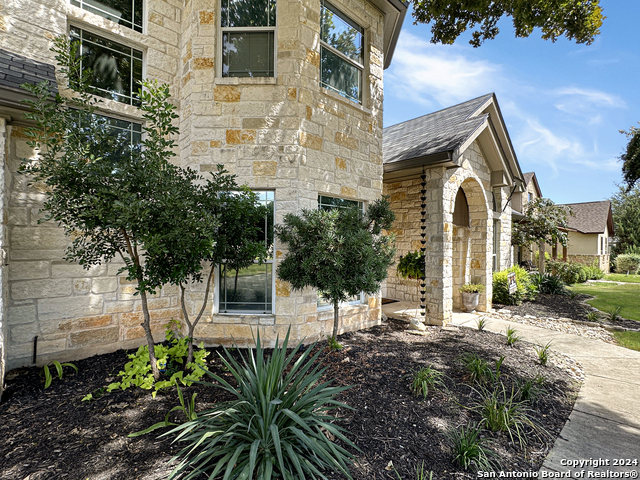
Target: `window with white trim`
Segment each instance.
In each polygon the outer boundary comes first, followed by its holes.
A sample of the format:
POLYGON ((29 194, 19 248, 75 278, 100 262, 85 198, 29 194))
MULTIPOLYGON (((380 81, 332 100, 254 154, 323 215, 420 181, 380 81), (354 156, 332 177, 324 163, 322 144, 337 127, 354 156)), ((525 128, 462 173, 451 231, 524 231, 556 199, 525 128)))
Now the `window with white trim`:
POLYGON ((221 38, 219 52, 221 70, 219 74, 223 77, 275 77, 275 71, 276 4, 276 0, 221 0, 220 16, 221 28, 221 38))
MULTIPOLYGON (((113 138, 114 145, 126 145, 133 147, 142 144, 142 125, 138 123, 97 114, 88 114, 78 111, 78 121, 75 127, 76 132, 80 134, 86 129, 87 135, 92 134, 95 130, 95 123, 100 124, 104 129, 108 136, 113 138)), ((88 139, 89 143, 92 140, 88 139)))
POLYGON ((96 95, 124 103, 139 106, 140 102, 137 93, 143 76, 142 57, 142 52, 133 48, 94 34, 76 27, 71 26, 70 31, 72 43, 79 42, 78 54, 80 58, 80 73, 91 69, 90 83, 96 95))
MULTIPOLYGON (((364 204, 363 202, 327 196, 319 195, 318 198, 318 208, 324 210, 356 208, 364 214, 364 204)), ((346 302, 350 304, 359 304, 364 302, 364 294, 360 294, 348 298, 346 302)), ((328 307, 332 306, 332 304, 323 299, 320 292, 318 292, 318 299, 317 304, 318 308, 328 307)))
POLYGON ((245 269, 236 270, 229 268, 224 264, 219 265, 218 300, 219 305, 218 309, 219 313, 273 314, 274 277, 273 272, 274 232, 274 223, 275 191, 255 191, 259 198, 259 203, 268 208, 261 226, 262 233, 269 252, 267 259, 260 265, 256 259, 255 264, 245 269))
POLYGON ((143 17, 143 6, 144 0, 70 0, 71 5, 78 7, 103 17, 116 23, 127 27, 142 33, 143 17))
POLYGON ((362 92, 364 65, 364 29, 341 12, 328 2, 322 0, 321 7, 321 47, 320 70, 320 85, 358 103, 362 103, 362 92))

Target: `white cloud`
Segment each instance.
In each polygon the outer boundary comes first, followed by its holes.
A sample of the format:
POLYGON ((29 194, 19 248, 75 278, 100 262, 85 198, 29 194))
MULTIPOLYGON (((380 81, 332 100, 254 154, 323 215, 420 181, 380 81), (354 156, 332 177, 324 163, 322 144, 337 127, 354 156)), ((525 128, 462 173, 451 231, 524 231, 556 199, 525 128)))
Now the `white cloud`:
POLYGON ((599 107, 622 108, 626 107, 625 101, 617 95, 613 95, 608 93, 593 89, 588 89, 576 87, 567 87, 556 90, 557 95, 566 96, 570 97, 572 100, 580 102, 582 104, 587 103, 599 107))
POLYGON ((408 95, 411 100, 432 108, 440 106, 446 107, 493 91, 496 81, 496 76, 500 75, 501 66, 484 60, 471 60, 461 53, 464 47, 435 45, 407 32, 403 32, 395 50, 392 70, 384 74, 387 85, 394 84, 397 90, 396 94, 403 97, 408 95))

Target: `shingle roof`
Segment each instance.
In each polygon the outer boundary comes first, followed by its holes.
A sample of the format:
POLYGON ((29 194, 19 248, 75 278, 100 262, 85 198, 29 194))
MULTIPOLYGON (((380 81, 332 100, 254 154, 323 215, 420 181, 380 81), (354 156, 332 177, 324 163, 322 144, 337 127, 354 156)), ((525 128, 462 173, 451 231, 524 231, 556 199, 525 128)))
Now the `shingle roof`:
POLYGON ((603 233, 605 230, 605 226, 609 225, 609 236, 613 235, 613 227, 610 215, 611 209, 611 205, 609 200, 604 201, 569 204, 563 205, 571 208, 573 215, 568 218, 568 227, 582 233, 588 234, 593 233, 603 233))
POLYGON ((34 60, 5 50, 0 49, 0 87, 8 88, 16 90, 20 90, 20 85, 24 83, 29 83, 34 84, 45 80, 49 81, 51 93, 57 92, 57 83, 55 77, 55 66, 34 60))
POLYGON ((385 128, 383 132, 383 155, 385 164, 422 157, 455 150, 475 131, 489 118, 487 114, 473 116, 494 94, 488 94, 460 104, 392 126, 385 128))
POLYGON ((525 186, 529 185, 532 179, 534 180, 536 189, 537 192, 539 197, 542 197, 542 193, 538 182, 536 177, 535 172, 526 172, 528 173, 523 173, 523 177, 525 185, 525 186))

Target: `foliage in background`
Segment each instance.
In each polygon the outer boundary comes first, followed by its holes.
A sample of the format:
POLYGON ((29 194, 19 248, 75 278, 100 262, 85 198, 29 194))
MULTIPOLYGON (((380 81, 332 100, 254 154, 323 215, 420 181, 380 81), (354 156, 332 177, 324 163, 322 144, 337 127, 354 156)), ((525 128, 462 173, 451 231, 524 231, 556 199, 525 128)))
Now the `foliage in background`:
POLYGON ((477 293, 484 292, 485 288, 485 286, 481 284, 478 284, 469 283, 462 285, 459 289, 460 292, 465 293, 477 293))
POLYGON ((477 48, 486 40, 494 39, 499 32, 498 23, 502 17, 511 17, 516 37, 527 37, 537 28, 541 29, 543 39, 554 41, 563 36, 578 43, 591 44, 600 31, 604 16, 598 0, 571 0, 559 2, 550 0, 500 0, 490 1, 462 0, 454 2, 443 0, 417 0, 412 4, 415 23, 431 24, 432 43, 452 44, 463 33, 468 29, 474 29, 470 44, 477 48))
POLYGON ((334 323, 332 336, 336 338, 339 324, 339 303, 363 292, 366 296, 378 292, 382 281, 386 278, 388 268, 393 262, 395 254, 395 235, 382 233, 391 227, 395 217, 386 196, 369 205, 367 212, 363 214, 355 208, 324 210, 304 210, 299 216, 290 213, 285 216, 282 224, 276 226, 276 234, 288 248, 278 267, 277 274, 279 279, 289 282, 296 291, 309 287, 317 288, 325 299, 334 305, 334 323))
POLYGON ((565 262, 561 261, 549 260, 546 263, 548 271, 550 271, 567 285, 586 282, 587 280, 600 279, 604 277, 604 273, 596 264, 588 265, 579 262, 571 261, 565 262))
MULTIPOLYGON (((571 209, 568 207, 557 205, 549 199, 543 198, 538 198, 526 204, 523 213, 524 217, 521 221, 513 223, 512 230, 512 244, 529 248, 533 244, 538 244, 538 252, 544 252, 544 244, 555 245, 559 243, 564 247, 567 247, 567 232, 562 228, 567 226, 567 217, 572 214, 571 209)), ((539 260, 538 270, 544 274, 545 263, 539 260)))
POLYGON ((548 272, 544 273, 545 274, 535 273, 530 274, 531 284, 537 289, 538 293, 542 294, 563 295, 567 295, 566 285, 559 276, 548 272))
POLYGON ((640 187, 634 185, 633 188, 628 189, 624 186, 618 185, 618 191, 610 198, 615 236, 615 241, 611 250, 612 257, 622 254, 629 253, 640 253, 640 234, 640 187))
POLYGON ((151 369, 148 346, 144 345, 140 346, 135 354, 127 355, 131 361, 126 363, 123 371, 119 371, 120 381, 109 384, 107 388, 109 392, 118 388, 123 390, 135 386, 145 389, 154 389, 152 394, 154 398, 160 389, 169 388, 180 383, 187 386, 202 378, 205 372, 206 358, 209 352, 200 345, 200 350, 195 351, 193 355, 194 359, 192 362, 185 362, 189 352, 187 337, 176 338, 173 329, 175 319, 167 325, 165 337, 170 345, 158 344, 154 346, 155 357, 161 374, 160 378, 154 381, 154 377, 151 369))
POLYGON ((189 444, 173 460, 182 459, 172 473, 170 479, 186 474, 184 480, 196 478, 205 471, 210 478, 225 474, 225 478, 325 478, 321 472, 328 470, 341 473, 351 479, 348 467, 354 456, 342 446, 357 448, 344 434, 344 429, 334 424, 334 417, 329 414, 335 408, 350 408, 335 400, 334 396, 350 387, 331 387, 329 382, 319 383, 324 371, 317 362, 321 349, 311 356, 314 346, 300 352, 300 344, 287 354, 289 335, 288 331, 281 346, 276 346, 268 356, 262 349, 259 332, 256 339, 256 347, 238 362, 226 349, 220 358, 237 383, 237 387, 207 370, 214 383, 203 382, 212 387, 221 388, 235 397, 232 401, 218 403, 211 409, 200 413, 198 417, 175 428, 163 435, 175 435, 175 440, 189 444), (332 442, 328 436, 340 439, 342 445, 332 442))
POLYGON ((622 254, 617 256, 615 260, 616 272, 620 274, 637 274, 640 267, 640 255, 632 254, 622 254))
POLYGON ((504 305, 518 305, 524 300, 530 300, 535 298, 536 292, 535 286, 532 283, 528 272, 523 268, 519 266, 513 266, 508 269, 493 273, 493 302, 504 305), (513 272, 516 274, 517 289, 515 293, 509 294, 508 274, 513 272))
POLYGON ((45 380, 44 389, 48 388, 51 384, 53 379, 49 368, 52 363, 56 371, 60 380, 63 376, 63 367, 67 366, 73 368, 77 374, 78 368, 74 364, 70 363, 61 363, 55 360, 49 364, 44 366, 43 371, 45 376, 45 380))
POLYGON ((629 192, 640 178, 640 128, 638 127, 632 126, 629 131, 620 130, 620 132, 626 135, 629 140, 624 154, 620 157, 623 162, 622 170, 624 181, 626 184, 626 191, 629 192))

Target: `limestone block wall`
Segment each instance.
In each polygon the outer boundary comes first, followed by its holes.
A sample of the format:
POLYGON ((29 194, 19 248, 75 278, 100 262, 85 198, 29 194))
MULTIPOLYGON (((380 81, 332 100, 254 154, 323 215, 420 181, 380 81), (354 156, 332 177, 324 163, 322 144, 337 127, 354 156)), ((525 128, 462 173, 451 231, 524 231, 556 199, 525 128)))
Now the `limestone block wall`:
MULTIPOLYGON (((7 270, 5 266, 6 260, 5 250, 6 242, 6 227, 5 222, 1 222, 0 225, 0 398, 1 400, 4 386, 4 378, 7 356, 7 327, 5 302, 7 290, 7 270)), ((6 209, 7 199, 4 180, 6 165, 5 155, 6 147, 6 120, 0 117, 0 158, 2 159, 0 173, 0 218, 4 218, 6 214, 6 209)))
MULTIPOLYGON (((426 299, 428 320, 435 324, 445 324, 450 321, 452 309, 461 304, 461 296, 457 288, 463 283, 470 282, 485 284, 486 290, 480 296, 479 311, 491 309, 492 283, 493 224, 493 205, 490 168, 478 143, 474 142, 462 155, 462 167, 455 169, 433 167, 425 170, 427 185, 426 299), (463 188, 469 205, 470 223, 468 233, 453 225, 453 214, 458 188, 463 188), (467 257, 463 260, 462 255, 465 250, 467 257)), ((385 182, 384 193, 390 196, 392 208, 396 215, 393 231, 397 236, 398 256, 420 248, 420 178, 394 182, 385 182)), ((391 266, 385 286, 385 297, 417 302, 417 294, 412 286, 403 284, 396 274, 395 266, 391 266)), ((502 226, 500 232, 501 268, 509 265, 511 210, 505 207, 505 212, 496 214, 502 226)), ((497 190, 497 201, 504 206, 508 198, 508 186, 497 190)))
MULTIPOLYGON (((2 148, 4 162, 3 197, 7 204, 3 225, 5 235, 2 243, 7 253, 7 266, 2 268, 6 286, 3 299, 7 369, 31 363, 34 350, 34 340, 37 335, 38 363, 45 363, 53 359, 68 360, 139 345, 145 341, 141 326, 141 308, 139 298, 133 295, 135 286, 115 274, 122 265, 115 263, 84 270, 78 265, 67 263, 63 258, 68 241, 62 230, 52 223, 38 223, 42 217, 43 185, 29 185, 29 178, 16 173, 21 158, 31 158, 34 153, 28 145, 24 129, 26 122, 13 112, 6 128, 6 147, 2 148)), ((54 56, 49 49, 53 36, 67 34, 70 26, 76 26, 143 51, 144 76, 173 84, 178 71, 178 44, 183 2, 175 0, 149 0, 146 4, 144 33, 137 32, 59 0, 30 1, 6 2, 0 9, 0 48, 54 65, 54 56)), ((169 319, 180 317, 175 288, 164 289, 150 300, 153 322, 152 329, 158 339, 163 337, 163 326, 169 319)), ((104 98, 101 110, 102 114, 141 123, 143 118, 137 108, 104 98)), ((61 82, 58 86, 64 94, 64 86, 61 82)))
MULTIPOLYGON (((361 201, 367 203, 379 198, 382 192, 382 111, 383 17, 365 1, 333 2, 335 6, 365 29, 365 66, 362 106, 319 86, 320 38, 320 3, 316 1, 279 0, 277 6, 276 78, 220 78, 216 57, 219 19, 217 10, 208 2, 193 1, 186 2, 183 14, 181 47, 180 102, 182 107, 180 153, 181 162, 206 174, 219 163, 253 189, 275 191, 275 223, 280 223, 286 214, 317 207, 318 194, 361 201)), ((282 336, 291 324, 293 338, 310 340, 331 332, 333 321, 332 310, 317 309, 317 293, 310 289, 300 292, 292 291, 289 285, 275 280, 275 311, 273 315, 218 314, 213 303, 195 334, 210 343, 229 343, 232 337, 239 342, 252 342, 251 330, 260 327, 262 338, 272 341, 278 333, 282 336)), ((361 305, 345 307, 341 312, 343 330, 357 329, 380 322, 380 296, 372 296, 361 305)), ((196 312, 204 293, 203 285, 197 285, 189 293, 189 311, 196 312)), ((286 250, 275 240, 275 268, 286 250)))

